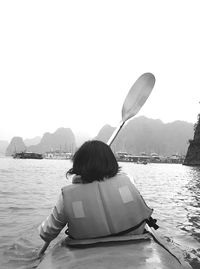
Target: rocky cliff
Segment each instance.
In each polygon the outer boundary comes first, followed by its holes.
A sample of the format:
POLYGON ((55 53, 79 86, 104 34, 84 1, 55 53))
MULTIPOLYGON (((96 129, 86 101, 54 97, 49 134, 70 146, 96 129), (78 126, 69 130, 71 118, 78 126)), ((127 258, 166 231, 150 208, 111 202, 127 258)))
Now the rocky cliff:
POLYGON ((74 152, 76 146, 75 137, 73 133, 70 128, 58 128, 54 133, 50 133, 48 132, 44 134, 39 144, 28 147, 28 151, 34 152, 37 153, 44 153, 49 151, 53 151, 57 150, 69 152, 74 152))
POLYGON ((24 143, 22 138, 20 137, 13 137, 11 141, 6 150, 6 156, 10 156, 15 153, 17 152, 21 152, 26 151, 26 147, 24 143))
POLYGON ((200 165, 200 115, 199 113, 197 122, 194 126, 194 135, 193 140, 189 140, 189 145, 186 156, 184 161, 184 165, 200 165))

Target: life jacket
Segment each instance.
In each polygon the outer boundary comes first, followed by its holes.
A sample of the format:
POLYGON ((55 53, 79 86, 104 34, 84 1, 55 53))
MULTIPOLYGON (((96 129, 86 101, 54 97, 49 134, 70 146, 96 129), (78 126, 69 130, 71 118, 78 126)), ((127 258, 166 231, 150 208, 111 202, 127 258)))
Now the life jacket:
POLYGON ((95 181, 91 183, 83 184, 73 184, 69 186, 65 186, 62 190, 65 215, 68 223, 68 233, 72 238, 77 239, 94 238, 115 235, 128 230, 134 230, 134 234, 140 234, 144 232, 145 221, 149 219, 153 211, 153 210, 148 207, 134 185, 126 174, 119 174, 114 177, 100 181, 95 181))

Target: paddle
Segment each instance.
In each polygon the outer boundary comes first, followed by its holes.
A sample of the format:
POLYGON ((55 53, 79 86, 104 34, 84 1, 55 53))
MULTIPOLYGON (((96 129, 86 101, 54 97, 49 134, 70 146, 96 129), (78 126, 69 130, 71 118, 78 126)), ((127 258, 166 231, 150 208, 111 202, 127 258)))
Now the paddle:
POLYGON ((122 128, 125 123, 126 122, 131 118, 137 114, 146 101, 150 94, 154 86, 155 82, 155 78, 153 74, 149 73, 145 73, 139 77, 133 85, 129 91, 124 102, 122 109, 122 119, 119 125, 115 130, 110 138, 107 143, 110 146, 122 128))
MULTIPOLYGON (((107 143, 110 146, 113 142, 116 137, 123 126, 127 121, 137 114, 148 98, 154 86, 155 82, 155 78, 153 74, 149 73, 145 73, 139 77, 133 85, 129 91, 124 102, 122 109, 122 120, 119 125, 115 130, 110 138, 107 143)), ((146 222, 146 229, 147 229, 149 233, 151 233, 155 241, 159 244, 167 251, 176 258, 179 263, 181 264, 180 260, 173 254, 151 228, 146 222)))

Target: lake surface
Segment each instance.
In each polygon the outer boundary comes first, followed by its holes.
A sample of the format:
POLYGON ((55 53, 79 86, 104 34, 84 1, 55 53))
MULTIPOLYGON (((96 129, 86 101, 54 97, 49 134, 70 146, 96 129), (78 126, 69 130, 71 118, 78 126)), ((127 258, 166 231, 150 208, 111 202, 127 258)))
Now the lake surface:
MULTIPOLYGON (((43 243, 38 234, 37 228, 43 220, 47 217, 55 203, 59 194, 61 187, 67 184, 65 176, 66 171, 71 167, 71 162, 67 160, 26 160, 7 158, 0 158, 0 269, 25 269, 36 268, 39 262, 36 258, 37 251, 40 249, 43 243)), ((175 244, 181 248, 185 254, 186 258, 195 269, 200 268, 200 168, 183 166, 180 164, 147 164, 119 163, 123 170, 132 175, 141 193, 150 207, 154 208, 154 217, 158 219, 158 223, 160 227, 159 231, 175 244)), ((50 244, 53 245, 62 237, 64 232, 62 232, 57 239, 50 244)))

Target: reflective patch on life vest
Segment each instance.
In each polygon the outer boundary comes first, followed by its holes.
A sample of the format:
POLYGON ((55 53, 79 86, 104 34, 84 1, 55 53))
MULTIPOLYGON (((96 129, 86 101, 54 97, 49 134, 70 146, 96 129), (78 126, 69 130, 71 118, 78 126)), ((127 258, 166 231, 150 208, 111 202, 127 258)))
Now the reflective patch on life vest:
POLYGON ((134 199, 130 191, 128 186, 122 186, 124 187, 120 187, 119 190, 123 203, 127 203, 133 201, 134 201, 134 199))
POLYGON ((84 208, 83 210, 83 205, 82 201, 75 201, 77 202, 72 202, 72 207, 75 218, 83 218, 85 217, 84 208))

